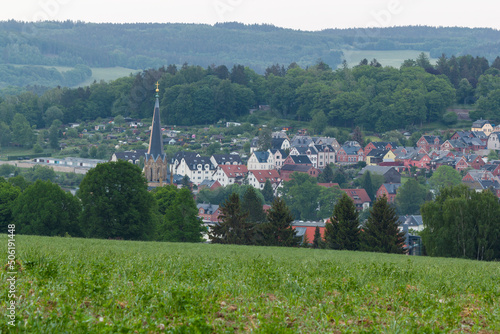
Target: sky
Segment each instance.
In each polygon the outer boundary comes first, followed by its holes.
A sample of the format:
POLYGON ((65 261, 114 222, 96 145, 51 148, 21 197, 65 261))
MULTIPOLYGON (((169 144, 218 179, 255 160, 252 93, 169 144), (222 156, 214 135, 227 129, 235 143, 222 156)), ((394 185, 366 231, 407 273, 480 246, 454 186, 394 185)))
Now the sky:
POLYGON ((203 23, 210 24, 235 21, 250 24, 261 23, 272 24, 279 27, 313 31, 331 28, 350 28, 381 27, 415 25, 477 27, 500 29, 500 21, 498 17, 497 0, 477 0, 473 2, 460 0, 307 0, 152 0, 24 0, 20 1, 4 1, 0 8, 0 20, 14 19, 28 21, 53 20, 76 20, 91 22, 133 23, 137 22, 182 23, 203 23))

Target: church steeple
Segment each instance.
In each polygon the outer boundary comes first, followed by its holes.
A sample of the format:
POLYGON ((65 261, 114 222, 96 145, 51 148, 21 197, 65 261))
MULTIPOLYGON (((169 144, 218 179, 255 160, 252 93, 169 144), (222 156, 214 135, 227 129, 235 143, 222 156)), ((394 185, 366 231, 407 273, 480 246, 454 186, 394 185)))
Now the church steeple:
POLYGON ((156 98, 151 129, 149 146, 148 151, 146 155, 146 160, 148 160, 150 155, 156 161, 160 156, 163 161, 164 155, 163 144, 160 116, 159 101, 159 89, 158 87, 159 85, 157 81, 156 87, 157 85, 155 97, 156 98))
POLYGON ((167 178, 167 160, 163 148, 163 141, 160 117, 159 100, 159 85, 157 81, 156 85, 155 104, 151 129, 149 147, 145 157, 144 173, 148 181, 153 183, 160 182, 160 187, 167 178))

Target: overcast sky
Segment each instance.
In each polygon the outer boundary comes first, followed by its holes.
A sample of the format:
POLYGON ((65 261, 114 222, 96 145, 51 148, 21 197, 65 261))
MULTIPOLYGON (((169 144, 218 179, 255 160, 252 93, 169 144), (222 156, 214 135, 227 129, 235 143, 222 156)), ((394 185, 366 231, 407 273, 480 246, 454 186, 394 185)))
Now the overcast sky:
POLYGON ((236 21, 250 24, 257 23, 267 23, 282 27, 305 30, 318 30, 330 28, 369 27, 379 27, 411 25, 485 27, 500 29, 500 20, 498 16, 498 0, 477 0, 473 2, 460 0, 349 0, 343 1, 329 0, 176 0, 33 0, 9 1, 3 0, 0 6, 0 20, 12 19, 29 21, 50 20, 80 20, 88 22, 154 22, 209 23, 236 21))

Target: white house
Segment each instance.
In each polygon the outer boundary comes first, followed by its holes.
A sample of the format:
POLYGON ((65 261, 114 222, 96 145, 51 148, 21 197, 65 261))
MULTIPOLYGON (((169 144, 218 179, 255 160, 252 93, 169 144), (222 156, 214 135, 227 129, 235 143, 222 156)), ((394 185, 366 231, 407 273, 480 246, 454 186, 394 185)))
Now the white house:
POLYGON ((187 155, 181 159, 178 165, 176 166, 175 170, 175 174, 186 175, 190 178, 190 181, 194 184, 199 185, 204 179, 212 180, 216 168, 211 162, 209 157, 203 157, 199 156, 187 155))
POLYGON ((216 170, 214 174, 213 179, 218 181, 222 186, 225 186, 237 183, 237 184, 241 184, 247 175, 249 171, 245 165, 219 165, 216 170))
POLYGON ((253 152, 249 159, 247 163, 247 166, 248 170, 267 170, 274 169, 275 164, 274 162, 274 158, 273 154, 269 151, 256 151, 254 152, 253 152))
POLYGON ((268 180, 270 181, 274 191, 277 188, 281 181, 280 176, 277 170, 250 170, 248 174, 248 183, 257 189, 263 189, 266 182, 268 180))

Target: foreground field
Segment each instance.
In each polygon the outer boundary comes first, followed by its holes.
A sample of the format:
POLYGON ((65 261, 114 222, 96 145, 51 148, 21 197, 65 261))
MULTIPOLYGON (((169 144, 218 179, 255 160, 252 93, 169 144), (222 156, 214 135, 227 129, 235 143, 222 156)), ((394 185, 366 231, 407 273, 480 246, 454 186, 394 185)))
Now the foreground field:
MULTIPOLYGON (((394 333, 467 332, 498 333, 500 329, 500 264, 450 259, 438 259, 340 251, 212 245, 156 243, 18 236, 16 242, 17 255, 22 265, 18 268, 17 291, 18 296, 16 327, 12 328, 2 319, 0 332, 59 333, 125 333, 134 332, 162 333, 227 333, 253 331, 259 333, 361 333, 394 333)), ((6 309, 7 291, 2 289, 2 310, 6 309)), ((7 272, 2 270, 2 285, 7 281, 7 272)), ((2 245, 8 244, 5 234, 0 237, 2 245)))

